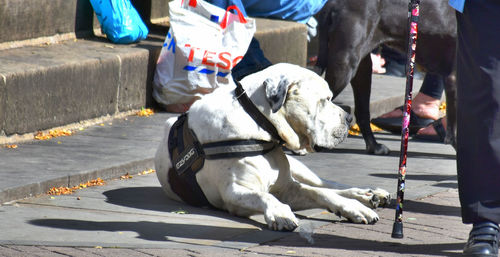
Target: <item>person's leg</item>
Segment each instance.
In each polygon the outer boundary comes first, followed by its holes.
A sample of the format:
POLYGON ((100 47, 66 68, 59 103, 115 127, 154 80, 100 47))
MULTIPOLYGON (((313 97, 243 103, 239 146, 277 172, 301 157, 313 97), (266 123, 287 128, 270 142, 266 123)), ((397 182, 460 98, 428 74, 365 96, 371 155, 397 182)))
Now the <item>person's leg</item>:
POLYGON ((419 92, 420 93, 430 97, 434 99, 441 99, 444 91, 444 78, 442 75, 434 73, 428 72, 427 72, 424 78, 424 80, 419 92))
POLYGON ((405 55, 393 49, 388 47, 385 45, 381 45, 381 50, 380 51, 381 57, 385 59, 385 62, 384 67, 386 70, 385 75, 395 76, 400 77, 404 77, 405 75, 405 71, 406 59, 405 55))
POLYGON ((458 32, 457 57, 457 166, 459 193, 463 223, 474 224, 464 249, 464 254, 471 256, 498 256, 498 238, 500 218, 500 50, 498 46, 500 36, 494 28, 498 25, 496 17, 500 11, 500 2, 496 0, 484 0, 480 1, 466 1, 463 14, 457 13, 458 32))
POLYGON ((458 179, 463 222, 470 223, 485 219, 500 223, 500 50, 499 46, 500 36, 493 28, 498 26, 497 17, 500 10, 500 2, 496 0, 485 0, 481 1, 466 1, 464 13, 457 15, 458 29, 457 76, 457 91, 458 95, 457 116, 458 125, 457 130, 458 145, 457 150, 457 159, 458 179))
POLYGON ((244 77, 250 74, 257 72, 266 68, 272 64, 264 55, 264 54, 257 39, 253 38, 247 51, 244 56, 242 60, 232 69, 231 73, 234 80, 239 81, 244 77))
MULTIPOLYGON (((412 105, 412 110, 418 117, 423 118, 437 120, 440 116, 439 108, 441 100, 441 97, 444 90, 444 79, 442 75, 430 73, 426 73, 424 80, 420 89, 416 96, 413 98, 412 105)), ((402 117, 403 113, 401 109, 397 109, 393 110, 378 117, 380 118, 387 118, 402 117)))

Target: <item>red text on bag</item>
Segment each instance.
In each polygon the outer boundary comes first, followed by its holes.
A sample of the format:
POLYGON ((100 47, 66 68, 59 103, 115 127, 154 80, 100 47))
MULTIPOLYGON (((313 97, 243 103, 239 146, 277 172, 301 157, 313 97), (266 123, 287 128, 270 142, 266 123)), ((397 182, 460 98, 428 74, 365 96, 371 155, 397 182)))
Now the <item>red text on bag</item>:
POLYGON ((190 48, 188 59, 188 62, 193 63, 195 55, 202 57, 197 59, 202 59, 201 63, 202 65, 214 67, 215 66, 222 69, 231 70, 244 56, 237 56, 233 59, 230 52, 219 52, 211 51, 192 46, 189 44, 185 44, 185 48, 186 47, 190 48))

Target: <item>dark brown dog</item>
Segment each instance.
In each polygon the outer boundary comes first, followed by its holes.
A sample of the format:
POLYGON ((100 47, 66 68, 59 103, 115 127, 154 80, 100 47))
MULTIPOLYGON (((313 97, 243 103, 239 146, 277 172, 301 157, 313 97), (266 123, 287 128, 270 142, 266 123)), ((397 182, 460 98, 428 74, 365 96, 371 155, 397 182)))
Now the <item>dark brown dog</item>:
MULTIPOLYGON (((355 103, 355 117, 365 140, 367 153, 381 155, 389 153, 389 149, 385 146, 376 142, 370 127, 370 114, 369 105, 371 89, 372 62, 370 56, 370 52, 382 43, 388 45, 405 53, 407 45, 407 28, 408 0, 330 0, 316 16, 318 21, 319 43, 318 65, 322 73, 326 70, 325 77, 335 98, 350 82, 353 88, 355 103)), ((456 25, 454 10, 448 6, 448 1, 438 0, 426 0, 421 2, 416 55, 416 62, 427 71, 442 74, 445 79, 445 92, 447 103, 447 116, 448 122, 445 143, 455 145, 456 107, 455 63, 456 25)))

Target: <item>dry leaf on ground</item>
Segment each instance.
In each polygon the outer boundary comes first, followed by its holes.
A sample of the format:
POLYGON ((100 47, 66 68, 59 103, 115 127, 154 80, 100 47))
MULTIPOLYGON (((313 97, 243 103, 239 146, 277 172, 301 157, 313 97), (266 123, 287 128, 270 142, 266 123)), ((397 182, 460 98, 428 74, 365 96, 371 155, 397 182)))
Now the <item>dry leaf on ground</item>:
POLYGON ((154 111, 152 109, 148 108, 143 108, 135 114, 138 116, 148 117, 154 114, 154 111))

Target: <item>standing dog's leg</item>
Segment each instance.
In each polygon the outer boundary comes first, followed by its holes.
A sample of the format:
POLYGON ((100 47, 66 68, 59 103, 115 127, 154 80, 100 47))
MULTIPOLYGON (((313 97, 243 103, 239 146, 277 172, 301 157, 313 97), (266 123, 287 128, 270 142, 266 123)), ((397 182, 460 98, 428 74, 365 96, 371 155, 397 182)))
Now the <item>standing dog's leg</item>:
POLYGON ((363 58, 354 77, 351 81, 351 83, 353 90, 355 102, 355 117, 366 144, 366 149, 368 153, 378 155, 387 155, 390 151, 385 145, 377 143, 374 137, 370 124, 370 98, 371 90, 372 68, 372 62, 369 54, 363 58))

